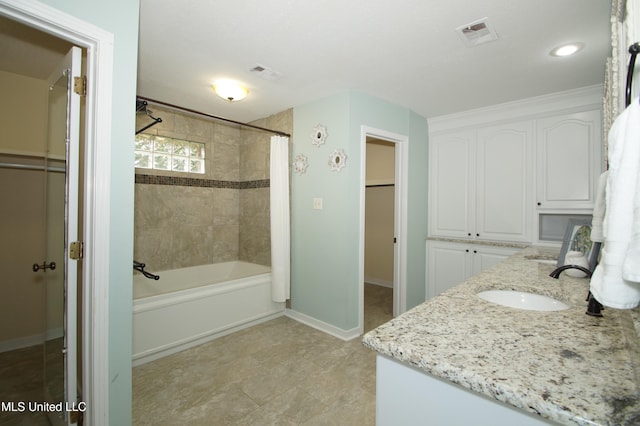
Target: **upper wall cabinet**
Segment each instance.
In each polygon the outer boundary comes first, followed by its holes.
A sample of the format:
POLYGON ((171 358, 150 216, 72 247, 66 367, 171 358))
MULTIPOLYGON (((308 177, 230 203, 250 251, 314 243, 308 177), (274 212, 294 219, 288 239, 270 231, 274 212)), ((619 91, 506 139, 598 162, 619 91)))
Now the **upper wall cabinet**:
POLYGON ((476 137, 474 132, 457 132, 432 137, 430 142, 429 163, 429 231, 432 236, 467 238, 471 235, 471 224, 475 201, 472 195, 475 189, 475 157, 476 137))
POLYGON ((601 118, 599 109, 594 111, 576 112, 537 120, 537 204, 539 209, 592 209, 594 205, 595 189, 599 174, 602 169, 601 138, 601 118))
POLYGON ((481 239, 509 241, 529 241, 531 237, 531 211, 533 180, 533 132, 532 121, 525 121, 506 125, 482 128, 478 132, 478 139, 476 169, 477 186, 476 223, 476 237, 481 239))
POLYGON ((533 121, 525 121, 496 126, 484 127, 474 131, 441 134, 433 137, 430 144, 430 235, 437 237, 452 237, 481 240, 512 241, 527 241, 531 240, 532 165, 533 121))
POLYGON ((584 88, 482 108, 430 119, 429 198, 428 215, 429 237, 477 240, 522 242, 526 243, 556 241, 562 238, 564 227, 553 217, 561 235, 549 234, 548 225, 544 230, 540 224, 542 216, 560 216, 563 220, 572 215, 589 215, 593 207, 598 178, 603 169, 601 122, 602 86, 591 86, 584 88))

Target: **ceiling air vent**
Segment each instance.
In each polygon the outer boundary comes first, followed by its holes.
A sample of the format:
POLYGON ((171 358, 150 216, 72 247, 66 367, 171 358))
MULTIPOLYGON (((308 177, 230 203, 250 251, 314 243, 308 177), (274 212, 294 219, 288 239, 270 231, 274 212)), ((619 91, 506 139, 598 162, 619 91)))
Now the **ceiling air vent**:
POLYGON ((271 81, 276 80, 282 77, 282 73, 279 72, 262 65, 257 64, 250 69, 251 72, 266 80, 270 80, 271 81))
POLYGON ((498 36, 494 29, 489 25, 487 18, 484 18, 456 28, 456 31, 459 35, 467 47, 472 47, 492 41, 497 40, 498 36))

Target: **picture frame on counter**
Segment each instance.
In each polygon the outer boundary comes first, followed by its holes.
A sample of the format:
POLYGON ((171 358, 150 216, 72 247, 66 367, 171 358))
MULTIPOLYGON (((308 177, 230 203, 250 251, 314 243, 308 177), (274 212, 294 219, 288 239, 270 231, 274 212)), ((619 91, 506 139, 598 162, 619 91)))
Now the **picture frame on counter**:
POLYGON ((591 219, 570 219, 566 229, 559 257, 558 258, 557 266, 562 266, 568 264, 577 264, 585 267, 592 271, 596 264, 599 253, 600 244, 592 242, 590 237, 591 229, 591 219), (576 255, 580 257, 580 253, 584 256, 584 260, 581 262, 575 262, 576 255), (571 259, 567 259, 567 254, 571 254, 571 259))

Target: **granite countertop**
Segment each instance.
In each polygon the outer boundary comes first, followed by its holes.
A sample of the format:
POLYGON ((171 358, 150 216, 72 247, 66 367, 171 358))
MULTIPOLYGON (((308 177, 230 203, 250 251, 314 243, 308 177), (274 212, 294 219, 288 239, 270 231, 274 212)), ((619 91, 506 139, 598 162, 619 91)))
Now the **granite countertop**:
POLYGON ((524 243, 506 242, 493 241, 483 240, 477 240, 470 238, 461 238, 439 237, 427 237, 426 240, 429 241, 436 241, 458 243, 462 243, 479 245, 499 247, 503 247, 524 249, 530 246, 524 243))
POLYGON ((588 280, 569 277, 564 271, 558 280, 547 276, 556 266, 533 261, 529 258, 550 257, 549 249, 530 247, 366 334, 363 339, 364 345, 382 354, 431 374, 560 424, 575 425, 640 425, 640 307, 633 310, 604 309, 602 319, 586 315, 588 280), (550 296, 569 304, 571 309, 552 312, 527 311, 500 306, 477 298, 476 293, 488 289, 517 289, 550 296))

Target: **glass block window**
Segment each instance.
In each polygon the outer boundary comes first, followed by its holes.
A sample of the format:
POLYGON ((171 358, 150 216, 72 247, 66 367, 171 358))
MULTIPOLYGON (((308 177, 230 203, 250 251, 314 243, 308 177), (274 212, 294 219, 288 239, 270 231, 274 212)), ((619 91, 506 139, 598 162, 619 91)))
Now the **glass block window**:
POLYGON ((201 143, 159 136, 143 134, 136 135, 135 146, 135 167, 170 171, 205 174, 205 144, 201 143))

